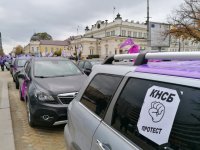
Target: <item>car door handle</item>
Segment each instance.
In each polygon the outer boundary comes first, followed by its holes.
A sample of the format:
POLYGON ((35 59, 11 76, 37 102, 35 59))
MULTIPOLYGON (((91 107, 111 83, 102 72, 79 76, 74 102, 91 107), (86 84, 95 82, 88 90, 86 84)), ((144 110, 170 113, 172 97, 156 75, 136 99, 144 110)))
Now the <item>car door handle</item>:
POLYGON ((97 147, 98 145, 99 150, 110 150, 110 148, 105 144, 104 144, 97 139, 96 141, 97 147))

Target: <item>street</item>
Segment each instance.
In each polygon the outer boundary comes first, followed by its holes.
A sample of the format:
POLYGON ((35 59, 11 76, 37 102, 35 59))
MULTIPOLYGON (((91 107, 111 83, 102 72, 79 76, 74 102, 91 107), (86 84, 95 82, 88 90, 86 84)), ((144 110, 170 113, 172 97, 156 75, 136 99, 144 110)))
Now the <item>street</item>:
POLYGON ((0 71, 0 78, 8 81, 8 89, 11 112, 11 118, 13 127, 14 139, 16 150, 62 150, 66 149, 65 147, 64 138, 64 134, 63 129, 64 131, 64 126, 59 126, 48 128, 42 128, 40 127, 32 128, 28 125, 26 109, 25 102, 19 100, 19 92, 20 91, 16 90, 15 85, 9 72, 10 71, 3 71, 5 72, 0 71))

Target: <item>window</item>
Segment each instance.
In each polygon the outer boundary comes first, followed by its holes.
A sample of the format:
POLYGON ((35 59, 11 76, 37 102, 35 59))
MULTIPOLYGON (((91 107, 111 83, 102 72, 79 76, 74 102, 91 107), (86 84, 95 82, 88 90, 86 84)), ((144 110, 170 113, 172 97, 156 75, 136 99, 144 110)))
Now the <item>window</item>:
POLYGON ((96 114, 102 118, 103 118, 106 112, 106 110, 117 88, 122 78, 121 76, 115 76, 109 75, 99 74, 95 76, 85 91, 82 97, 81 102, 83 104, 89 109, 96 114))
POLYGON ((200 98, 200 90, 196 88, 189 87, 172 84, 164 83, 154 81, 130 78, 128 81, 120 95, 117 101, 113 110, 113 113, 111 125, 117 130, 125 136, 136 144, 143 149, 164 149, 165 145, 168 149, 177 150, 196 150, 200 148, 200 119, 199 114, 200 98), (181 100, 176 114, 175 119, 169 138, 169 143, 160 146, 156 144, 140 134, 139 133, 137 128, 137 124, 144 99, 148 89, 154 85, 162 87, 176 90, 181 100))
POLYGON ((76 65, 70 61, 66 60, 37 60, 39 61, 35 61, 34 68, 34 73, 35 77, 52 77, 67 76, 78 75, 82 74, 82 73, 76 65))
POLYGON ((106 48, 106 55, 108 55, 108 48, 106 48))
POLYGON ((83 69, 84 61, 80 61, 78 64, 79 68, 83 69))
POLYGON ((130 31, 128 31, 128 36, 131 37, 132 36, 132 32, 130 31))
POLYGON ((137 37, 137 32, 133 32, 133 37, 137 37))
POLYGON ((115 31, 111 31, 111 36, 115 36, 115 31))
POLYGON ((110 32, 106 32, 106 36, 110 36, 110 32))
POLYGON ((146 38, 147 38, 147 33, 143 33, 143 37, 146 38))
POLYGON ((93 55, 93 49, 90 49, 90 55, 93 55))
POLYGON ((122 36, 126 36, 126 30, 122 30, 122 36))
POLYGON ((87 69, 91 69, 92 67, 92 65, 88 62, 86 61, 84 66, 85 70, 87 67, 87 69))
POLYGON ((139 36, 138 34, 139 38, 142 38, 142 32, 139 32, 139 36))

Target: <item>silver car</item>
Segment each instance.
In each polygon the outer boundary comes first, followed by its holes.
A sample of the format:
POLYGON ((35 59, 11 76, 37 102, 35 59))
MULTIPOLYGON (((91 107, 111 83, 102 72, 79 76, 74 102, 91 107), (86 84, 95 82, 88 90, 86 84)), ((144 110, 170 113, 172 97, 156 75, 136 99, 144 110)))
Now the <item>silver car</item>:
MULTIPOLYGON (((72 101, 68 107, 68 122, 65 128, 64 132, 67 150, 133 150, 137 149, 152 150, 156 149, 175 150, 200 150, 200 144, 200 70, 200 61, 182 61, 152 62, 146 64, 146 58, 153 58, 154 54, 148 54, 136 57, 135 63, 139 66, 113 65, 103 65, 95 66, 91 74, 80 91, 76 98, 72 101)), ((190 60, 200 58, 200 53, 191 54, 180 53, 176 55, 170 53, 161 54, 159 53, 155 55, 157 59, 163 59, 171 57, 179 59, 187 60, 189 55, 190 60)))

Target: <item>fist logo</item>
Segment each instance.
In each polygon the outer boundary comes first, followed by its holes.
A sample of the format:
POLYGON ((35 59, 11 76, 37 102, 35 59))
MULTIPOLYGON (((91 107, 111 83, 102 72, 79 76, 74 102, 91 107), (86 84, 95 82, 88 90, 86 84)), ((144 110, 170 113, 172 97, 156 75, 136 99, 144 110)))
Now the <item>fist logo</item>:
POLYGON ((163 117, 165 112, 165 108, 163 104, 159 102, 154 101, 154 102, 151 103, 151 107, 148 112, 149 112, 150 116, 152 117, 152 121, 156 123, 161 121, 161 120, 163 117))

